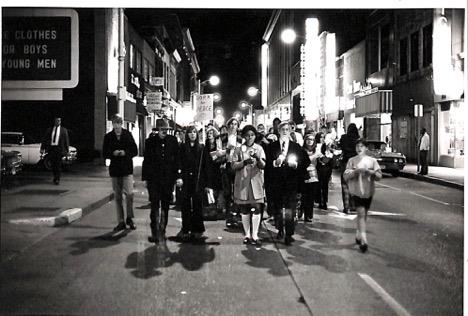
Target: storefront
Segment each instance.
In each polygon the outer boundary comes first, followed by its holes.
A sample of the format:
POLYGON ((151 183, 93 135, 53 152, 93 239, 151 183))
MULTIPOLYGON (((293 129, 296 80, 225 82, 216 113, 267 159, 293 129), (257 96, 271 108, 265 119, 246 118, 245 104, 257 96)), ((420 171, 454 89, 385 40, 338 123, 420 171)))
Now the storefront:
POLYGON ((378 140, 388 142, 391 140, 392 122, 391 116, 393 105, 393 94, 392 90, 379 90, 376 88, 361 92, 356 95, 356 101, 355 117, 363 117, 363 124, 357 127, 362 126, 363 131, 362 136, 370 140, 378 140))
POLYGON ((454 168, 464 168, 464 123, 465 119, 464 112, 464 99, 461 100, 450 101, 438 103, 438 135, 439 137, 438 142, 439 146, 438 150, 439 154, 439 165, 454 168))

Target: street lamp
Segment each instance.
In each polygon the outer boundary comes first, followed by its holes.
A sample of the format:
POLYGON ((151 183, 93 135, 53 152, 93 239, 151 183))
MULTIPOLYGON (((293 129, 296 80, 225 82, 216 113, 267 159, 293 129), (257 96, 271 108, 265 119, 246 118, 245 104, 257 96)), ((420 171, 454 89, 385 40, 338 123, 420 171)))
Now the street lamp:
POLYGON ((255 97, 260 92, 258 88, 252 86, 248 88, 247 93, 250 97, 255 97))
POLYGON ((210 78, 201 82, 200 81, 199 88, 199 92, 200 94, 203 93, 204 87, 208 84, 212 85, 210 86, 215 86, 219 85, 220 81, 220 78, 216 75, 211 75, 210 78))
POLYGON ((294 30, 290 29, 286 29, 282 31, 281 35, 281 39, 284 43, 288 44, 292 44, 295 40, 297 35, 296 34, 294 30))
POLYGON ((233 113, 233 116, 240 121, 242 117, 242 114, 239 112, 237 111, 233 113))
POLYGON ((253 105, 249 103, 246 101, 242 101, 240 102, 240 106, 243 110, 244 109, 248 108, 249 110, 249 114, 251 122, 252 125, 253 123, 253 105))
POLYGON ((213 98, 214 102, 219 102, 222 98, 220 93, 216 92, 213 94, 213 98))

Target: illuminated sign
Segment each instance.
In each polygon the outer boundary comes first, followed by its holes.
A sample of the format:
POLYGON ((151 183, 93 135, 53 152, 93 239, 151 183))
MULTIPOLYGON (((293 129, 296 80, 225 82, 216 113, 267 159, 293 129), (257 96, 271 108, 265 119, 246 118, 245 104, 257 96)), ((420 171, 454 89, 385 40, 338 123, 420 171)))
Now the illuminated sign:
POLYGON ((67 9, 4 9, 2 19, 2 88, 11 89, 72 88, 78 84, 78 15, 75 10, 67 9))

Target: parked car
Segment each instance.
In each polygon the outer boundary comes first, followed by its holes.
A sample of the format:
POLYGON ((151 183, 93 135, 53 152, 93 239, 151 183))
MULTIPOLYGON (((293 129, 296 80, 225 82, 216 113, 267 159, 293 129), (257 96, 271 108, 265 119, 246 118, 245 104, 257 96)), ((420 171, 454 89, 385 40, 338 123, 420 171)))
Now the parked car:
MULTIPOLYGON (((21 153, 24 166, 25 165, 43 165, 47 170, 51 170, 51 163, 47 153, 41 154, 40 151, 41 143, 37 141, 29 135, 22 132, 1 132, 1 145, 3 149, 10 151, 14 150, 21 153)), ((62 165, 68 166, 74 163, 77 158, 77 151, 75 147, 69 145, 69 153, 62 158, 62 165)))
POLYGON ((386 143, 382 141, 368 141, 368 154, 373 157, 377 160, 383 172, 391 173, 393 176, 397 176, 399 171, 405 167, 406 163, 406 158, 403 154, 396 152, 392 152, 386 143))
POLYGON ((22 156, 20 152, 18 151, 13 150, 11 151, 7 151, 2 149, 1 152, 1 172, 2 176, 16 175, 16 174, 22 170, 23 163, 22 160, 22 156))

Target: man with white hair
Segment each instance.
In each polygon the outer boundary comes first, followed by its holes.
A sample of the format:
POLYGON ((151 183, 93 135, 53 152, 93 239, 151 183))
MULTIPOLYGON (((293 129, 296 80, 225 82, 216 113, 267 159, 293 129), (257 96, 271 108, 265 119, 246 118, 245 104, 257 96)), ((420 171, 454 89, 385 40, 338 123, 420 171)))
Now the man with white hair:
POLYGON ((279 140, 273 143, 269 146, 266 154, 267 166, 271 171, 270 185, 271 195, 274 200, 274 204, 275 221, 278 232, 277 238, 281 240, 284 236, 284 241, 286 245, 290 245, 293 240, 294 228, 294 221, 297 202, 297 196, 301 182, 303 181, 306 170, 310 163, 310 160, 303 149, 296 143, 290 140, 290 135, 292 130, 290 121, 285 121, 278 124, 279 140))

